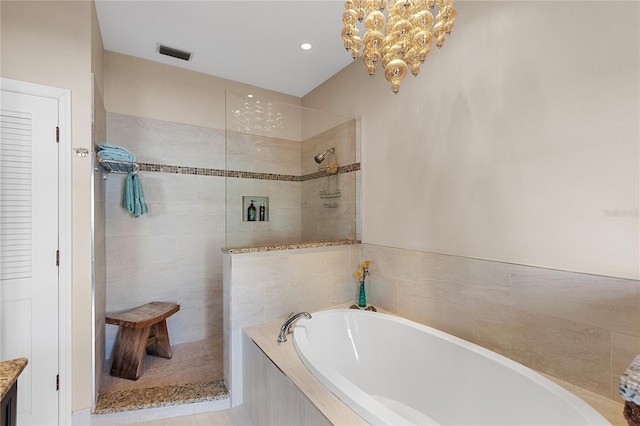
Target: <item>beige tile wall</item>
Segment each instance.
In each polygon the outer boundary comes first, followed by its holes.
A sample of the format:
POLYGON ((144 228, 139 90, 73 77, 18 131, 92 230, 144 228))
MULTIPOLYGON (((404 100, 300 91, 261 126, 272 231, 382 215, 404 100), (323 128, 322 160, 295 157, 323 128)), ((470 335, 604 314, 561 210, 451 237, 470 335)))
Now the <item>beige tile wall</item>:
POLYGON ((324 415, 312 404, 298 388, 261 350, 247 335, 243 333, 243 371, 245 369, 244 405, 255 425, 331 425, 324 415))
POLYGON ((236 178, 227 178, 227 213, 226 222, 228 242, 226 247, 243 247, 277 243, 299 242, 301 237, 300 182, 236 178), (260 222, 261 221, 251 222, 243 221, 243 196, 260 196, 269 197, 268 221, 260 222))
POLYGON ((225 169, 225 137, 224 130, 215 129, 115 113, 107 113, 108 127, 107 133, 108 143, 124 147, 133 151, 139 161, 149 163, 190 166, 195 167, 225 169))
MULTIPOLYGON (((181 304, 181 310, 167 320, 172 343, 189 342, 222 333, 222 282, 221 249, 224 245, 224 178, 140 172, 149 213, 135 218, 119 206, 125 176, 109 174, 107 188, 107 312, 127 309, 152 301, 173 301, 181 304)), ((107 326, 107 357, 110 353, 117 326, 107 326)))
MULTIPOLYGON (((349 239, 356 239, 356 207, 357 203, 356 190, 356 184, 357 172, 349 172, 303 181, 301 185, 301 236, 303 241, 349 239), (320 198, 319 191, 340 191, 340 197, 332 198, 320 198)), ((356 150, 357 146, 356 131, 356 120, 349 120, 345 123, 341 124, 307 139, 302 142, 301 159, 302 174, 305 175, 318 172, 319 167, 335 161, 341 166, 357 163, 356 150), (332 147, 336 148, 336 154, 326 157, 323 163, 317 164, 314 160, 315 156, 332 147)))
POLYGON ((620 375, 640 350, 640 283, 636 281, 516 265, 401 249, 363 244, 363 257, 372 261, 367 290, 372 303, 390 311, 445 331, 481 345, 535 369, 611 399, 618 399, 617 389, 620 375))
POLYGON ((244 134, 236 132, 227 132, 227 170, 244 171, 285 175, 289 180, 277 180, 230 178, 227 182, 227 213, 228 247, 241 247, 277 243, 323 240, 356 239, 356 172, 351 172, 300 181, 301 176, 318 172, 318 165, 312 157, 331 147, 336 147, 336 157, 327 158, 323 164, 337 160, 341 166, 355 163, 356 140, 355 135, 355 120, 348 121, 302 142, 244 134), (269 197, 269 220, 265 223, 248 223, 242 221, 242 196, 260 196, 269 197), (329 188, 342 191, 339 198, 326 199, 320 198, 319 191, 329 188), (337 203, 337 207, 324 207, 330 203, 337 203))
POLYGON ((290 312, 313 311, 354 300, 357 287, 352 275, 357 268, 360 252, 360 245, 348 245, 318 248, 224 255, 224 294, 225 302, 224 311, 225 380, 231 392, 232 405, 238 405, 242 400, 242 328, 287 316, 290 312))
POLYGON ((311 137, 307 139, 303 140, 301 150, 301 171, 303 175, 317 172, 319 164, 315 162, 314 157, 318 154, 332 147, 336 148, 335 157, 327 155, 327 157, 320 165, 325 165, 329 162, 337 161, 339 165, 344 165, 351 164, 356 162, 356 120, 353 119, 311 137))
POLYGON ((350 172, 305 181, 301 182, 301 241, 356 239, 356 176, 356 172, 350 172), (329 188, 339 190, 341 195, 336 198, 322 198, 319 193, 329 188))
MULTIPOLYGON (((152 301, 175 301, 181 305, 181 310, 168 319, 169 332, 173 344, 197 340, 222 333, 222 249, 225 241, 225 183, 223 177, 147 172, 141 171, 140 176, 149 212, 137 218, 132 217, 121 205, 125 175, 108 174, 106 184, 106 251, 107 277, 106 308, 108 312, 124 310, 152 301)), ((141 162, 213 168, 224 168, 224 131, 112 113, 107 116, 107 142, 130 149, 141 162)), ((106 356, 110 358, 117 327, 106 325, 106 356)))
POLYGON ((226 169, 231 170, 281 174, 299 176, 301 170, 300 165, 301 145, 299 141, 259 136, 228 131, 226 149, 227 160, 226 169))

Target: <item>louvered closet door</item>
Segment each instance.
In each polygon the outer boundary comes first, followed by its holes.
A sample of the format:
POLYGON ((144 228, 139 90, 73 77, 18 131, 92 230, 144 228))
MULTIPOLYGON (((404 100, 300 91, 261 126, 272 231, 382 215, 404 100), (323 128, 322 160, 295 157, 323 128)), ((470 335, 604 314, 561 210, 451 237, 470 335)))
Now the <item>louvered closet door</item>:
POLYGON ((0 360, 27 357, 30 362, 18 380, 18 405, 17 420, 19 425, 50 425, 58 423, 58 395, 56 387, 56 378, 58 370, 58 269, 56 265, 56 254, 58 243, 58 148, 55 138, 58 110, 56 99, 0 91, 0 322, 0 360))

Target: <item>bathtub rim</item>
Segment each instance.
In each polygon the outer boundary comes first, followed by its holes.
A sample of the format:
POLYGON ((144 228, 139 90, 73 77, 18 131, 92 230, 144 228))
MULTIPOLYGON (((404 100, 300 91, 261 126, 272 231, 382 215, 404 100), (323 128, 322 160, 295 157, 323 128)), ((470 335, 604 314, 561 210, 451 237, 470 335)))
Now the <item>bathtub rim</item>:
MULTIPOLYGON (((356 413, 367 421, 376 423, 385 422, 389 424, 411 424, 408 420, 379 403, 368 394, 353 384, 330 366, 324 365, 324 371, 320 371, 319 367, 312 362, 315 361, 322 365, 313 354, 306 353, 300 354, 301 350, 310 349, 310 343, 307 336, 306 325, 315 319, 331 315, 347 314, 352 315, 375 315, 385 320, 401 324, 433 335, 460 346, 477 354, 492 359, 541 386, 580 413, 590 425, 607 425, 611 426, 611 422, 593 407, 575 394, 559 385, 535 370, 505 356, 476 344, 434 328, 402 317, 391 314, 354 309, 345 309, 339 308, 318 311, 312 314, 312 319, 300 319, 293 330, 293 343, 295 351, 302 363, 311 373, 313 377, 325 386, 356 413), (365 408, 372 404, 378 406, 373 414, 365 408), (349 386, 353 388, 351 396, 344 388, 349 386), (357 401, 357 397, 362 398, 364 405, 357 401)), ((439 425, 436 421, 432 419, 434 425, 439 425)))

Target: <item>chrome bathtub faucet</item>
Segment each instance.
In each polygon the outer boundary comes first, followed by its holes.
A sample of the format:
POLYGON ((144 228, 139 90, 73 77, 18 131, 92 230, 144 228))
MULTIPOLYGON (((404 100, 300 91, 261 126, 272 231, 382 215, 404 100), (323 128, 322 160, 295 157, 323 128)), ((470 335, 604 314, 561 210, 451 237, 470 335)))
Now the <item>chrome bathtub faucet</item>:
POLYGON ((291 330, 293 323, 301 317, 305 317, 306 319, 310 319, 313 317, 307 312, 301 312, 287 318, 284 322, 280 329, 279 335, 277 339, 278 343, 286 342, 287 338, 286 336, 291 330))

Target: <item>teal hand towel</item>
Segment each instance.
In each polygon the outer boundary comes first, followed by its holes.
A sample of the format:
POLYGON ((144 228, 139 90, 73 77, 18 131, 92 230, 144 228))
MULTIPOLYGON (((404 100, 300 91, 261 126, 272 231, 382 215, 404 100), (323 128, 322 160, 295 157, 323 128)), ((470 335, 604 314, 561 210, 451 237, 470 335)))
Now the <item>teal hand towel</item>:
POLYGON ((139 176, 133 173, 129 173, 125 180, 123 199, 122 204, 123 208, 135 217, 137 217, 148 212, 148 209, 144 198, 144 194, 139 176))
POLYGON ((148 213, 148 209, 145 200, 140 178, 138 174, 134 174, 133 177, 134 201, 134 216, 137 217, 142 214, 148 213))
POLYGON ((133 214, 134 212, 133 189, 133 173, 129 173, 125 180, 122 207, 130 213, 133 214))
POLYGON ((136 158, 134 154, 130 151, 122 147, 114 145, 100 144, 98 146, 99 150, 97 153, 98 157, 109 160, 135 162, 136 158))

